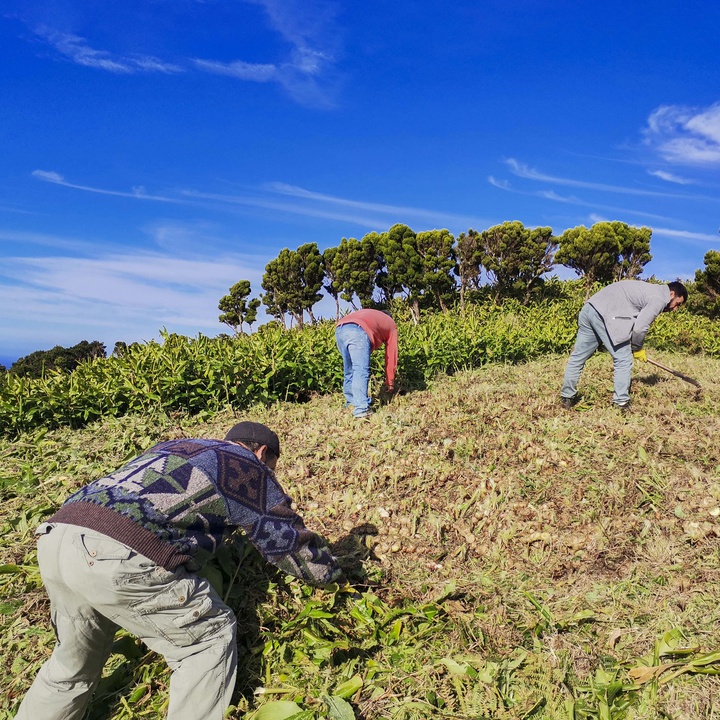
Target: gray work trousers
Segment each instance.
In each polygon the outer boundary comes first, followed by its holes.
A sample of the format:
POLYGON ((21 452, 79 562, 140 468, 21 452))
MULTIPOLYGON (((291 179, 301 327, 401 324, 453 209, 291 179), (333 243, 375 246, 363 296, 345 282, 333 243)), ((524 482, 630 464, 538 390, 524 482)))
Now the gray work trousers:
POLYGON ((233 612, 223 602, 207 581, 181 568, 169 571, 106 535, 74 525, 45 523, 38 528, 38 557, 41 574, 51 602, 51 620, 58 640, 52 655, 39 671, 16 716, 16 720, 81 720, 107 660, 117 628, 124 628, 139 638, 152 650, 162 655, 172 671, 167 720, 221 720, 231 700, 237 668, 236 623, 233 612))
POLYGON ((561 394, 562 398, 573 398, 577 392, 577 384, 585 364, 602 343, 613 358, 614 372, 614 390, 613 401, 617 406, 629 402, 633 356, 631 346, 629 341, 618 346, 612 344, 603 320, 596 310, 586 301, 579 314, 578 323, 578 331, 574 347, 566 367, 561 394))

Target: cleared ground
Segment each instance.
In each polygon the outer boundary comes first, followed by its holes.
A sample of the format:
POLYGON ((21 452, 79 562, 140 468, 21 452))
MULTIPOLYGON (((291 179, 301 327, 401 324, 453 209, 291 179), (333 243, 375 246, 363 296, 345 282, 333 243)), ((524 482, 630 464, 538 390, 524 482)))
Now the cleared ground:
MULTIPOLYGON (((582 402, 570 412, 559 407, 558 390, 566 357, 551 357, 521 366, 492 366, 436 380, 428 389, 387 398, 368 424, 352 421, 338 395, 254 410, 242 416, 272 425, 284 442, 278 476, 311 527, 325 536, 365 592, 362 600, 304 587, 265 568, 251 552, 228 591, 239 615, 243 653, 234 718, 277 699, 296 702, 303 718, 340 717, 323 696, 345 697, 357 718, 622 718, 711 718, 720 683, 715 676, 720 650, 720 414, 720 362, 708 358, 649 352, 652 357, 701 381, 703 392, 658 369, 638 363, 634 371, 632 412, 622 415, 611 406, 612 370, 608 354, 592 357, 581 380, 582 402)), ((31 529, 73 490, 160 439, 179 436, 221 437, 237 419, 229 412, 205 422, 184 418, 112 420, 75 432, 61 430, 0 442, 0 562, 8 566, 0 577, 3 673, 9 680, 0 696, 0 718, 8 717, 52 646, 45 597, 35 570, 31 529)), ((168 676, 163 664, 128 639, 120 642, 91 718, 161 717, 168 676)))

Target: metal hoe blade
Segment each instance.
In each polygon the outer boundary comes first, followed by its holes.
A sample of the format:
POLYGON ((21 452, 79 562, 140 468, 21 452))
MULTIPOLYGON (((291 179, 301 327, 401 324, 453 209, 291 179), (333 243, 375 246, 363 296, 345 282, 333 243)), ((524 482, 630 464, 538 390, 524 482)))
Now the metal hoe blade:
POLYGON ((649 358, 648 357, 647 362, 670 373, 675 376, 691 384, 699 389, 702 389, 700 383, 696 380, 680 372, 663 365, 660 363, 649 358))

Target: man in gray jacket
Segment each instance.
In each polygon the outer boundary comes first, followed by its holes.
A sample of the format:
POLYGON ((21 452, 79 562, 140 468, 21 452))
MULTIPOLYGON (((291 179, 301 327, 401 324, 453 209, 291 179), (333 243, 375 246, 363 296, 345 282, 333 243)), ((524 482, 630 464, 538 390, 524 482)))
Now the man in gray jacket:
POLYGON ((633 356, 642 361, 647 361, 643 347, 646 334, 651 324, 660 313, 676 310, 687 298, 687 290, 681 282, 672 282, 666 285, 655 284, 634 280, 624 280, 607 286, 590 297, 580 312, 578 320, 578 332, 573 350, 566 368, 561 395, 562 405, 569 410, 577 401, 577 384, 585 364, 602 343, 612 356, 614 367, 614 404, 622 409, 629 407, 630 398, 629 394, 633 356))

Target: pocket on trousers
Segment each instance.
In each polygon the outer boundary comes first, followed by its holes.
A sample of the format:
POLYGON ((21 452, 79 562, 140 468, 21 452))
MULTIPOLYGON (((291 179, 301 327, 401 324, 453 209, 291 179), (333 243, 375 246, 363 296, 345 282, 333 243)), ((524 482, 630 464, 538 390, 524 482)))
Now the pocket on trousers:
POLYGON ((134 552, 131 548, 111 538, 104 535, 92 533, 82 533, 80 536, 80 542, 84 551, 90 559, 94 561, 109 560, 127 560, 134 552))
POLYGON ((175 580, 151 596, 131 604, 131 608, 156 630, 163 637, 170 642, 181 647, 188 646, 211 636, 233 621, 232 612, 214 594, 206 580, 191 575, 175 580))

